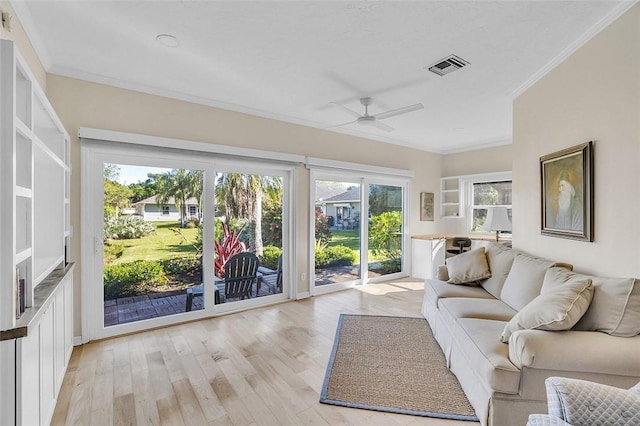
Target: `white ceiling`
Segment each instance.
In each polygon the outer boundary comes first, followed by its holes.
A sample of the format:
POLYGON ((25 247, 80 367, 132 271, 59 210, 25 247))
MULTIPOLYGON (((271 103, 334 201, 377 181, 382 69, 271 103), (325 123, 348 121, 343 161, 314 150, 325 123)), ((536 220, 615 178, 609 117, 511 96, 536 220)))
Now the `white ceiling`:
POLYGON ((558 61, 635 2, 631 1, 389 1, 372 2, 314 1, 308 2, 286 1, 13 1, 12 5, 30 37, 48 72, 108 84, 359 136, 436 152, 447 152, 510 143, 512 122, 512 99, 558 61), (382 121, 397 130, 388 132, 355 124, 337 128, 330 127, 354 119, 329 102, 336 102, 360 112, 359 97, 374 97, 371 114, 422 102, 426 108, 382 121), (453 53, 472 64, 442 78, 424 68, 453 53), (176 36, 181 44, 176 48, 165 47, 156 41, 156 35, 166 33, 176 36))

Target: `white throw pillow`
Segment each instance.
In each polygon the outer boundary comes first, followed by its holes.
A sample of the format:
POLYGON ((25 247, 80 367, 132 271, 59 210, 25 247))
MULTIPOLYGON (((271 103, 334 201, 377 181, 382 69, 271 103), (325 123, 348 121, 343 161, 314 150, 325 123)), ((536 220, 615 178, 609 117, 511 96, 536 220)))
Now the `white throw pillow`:
POLYGON ((486 257, 484 248, 479 248, 455 256, 447 259, 447 267, 449 278, 448 283, 455 284, 464 284, 475 283, 480 280, 485 279, 491 276, 486 257))
MULTIPOLYGON (((499 340, 507 344, 512 333, 519 330, 532 329, 556 331, 570 329, 577 323, 587 310, 592 299, 593 293, 593 286, 590 279, 568 281, 561 285, 547 284, 545 290, 517 313, 506 325, 499 340)), ((550 274, 549 280, 556 280, 555 274, 550 274)), ((545 275, 545 282, 548 276, 545 275)))

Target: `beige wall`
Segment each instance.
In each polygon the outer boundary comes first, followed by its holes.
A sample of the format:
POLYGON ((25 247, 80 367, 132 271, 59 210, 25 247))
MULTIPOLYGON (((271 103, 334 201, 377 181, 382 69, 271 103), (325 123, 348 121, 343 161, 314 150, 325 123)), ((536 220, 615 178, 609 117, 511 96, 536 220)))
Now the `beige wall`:
POLYGON ((513 160, 514 196, 514 246, 541 256, 574 264, 576 270, 606 275, 640 277, 640 114, 640 3, 591 40, 514 101, 513 160), (593 243, 575 241, 540 235, 540 182, 539 157, 543 155, 586 142, 594 140, 595 170, 595 238, 593 243))
POLYGON ((508 171, 512 171, 512 145, 508 144, 485 149, 475 150, 449 154, 443 157, 442 170, 443 176, 455 176, 497 172, 508 171))
MULTIPOLYGON (((218 109, 54 75, 48 75, 48 97, 72 138, 72 192, 71 219, 74 232, 72 247, 72 260, 79 262, 82 231, 80 220, 80 153, 77 130, 81 126, 165 137, 304 155, 377 166, 412 170, 415 174, 411 185, 409 234, 438 232, 439 219, 433 222, 419 222, 419 193, 423 191, 437 192, 441 170, 442 159, 440 155, 287 123, 218 109)), ((296 209, 297 219, 294 230, 296 245, 296 265, 299 273, 308 271, 308 238, 309 172, 301 166, 296 184, 296 209)), ((80 273, 76 271, 76 307, 80 307, 80 273)), ((299 292, 308 292, 308 281, 297 281, 299 292)), ((80 332, 80 309, 76 309, 76 335, 80 332)))
POLYGON ((42 89, 46 92, 46 73, 40 60, 36 54, 20 22, 17 18, 11 4, 7 1, 0 1, 0 11, 9 13, 14 16, 12 28, 10 33, 0 26, 0 38, 14 41, 20 52, 25 59, 32 73, 33 73, 42 89))

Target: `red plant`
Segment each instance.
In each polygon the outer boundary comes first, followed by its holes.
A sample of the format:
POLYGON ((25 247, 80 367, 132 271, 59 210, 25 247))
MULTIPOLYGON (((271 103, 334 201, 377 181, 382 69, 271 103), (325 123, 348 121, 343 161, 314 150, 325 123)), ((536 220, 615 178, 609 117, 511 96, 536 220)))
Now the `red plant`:
POLYGON ((240 239, 240 235, 244 228, 244 227, 238 231, 234 230, 230 230, 228 224, 223 222, 222 224, 223 234, 221 241, 214 241, 215 251, 216 255, 214 263, 215 273, 219 278, 224 278, 225 271, 224 268, 227 261, 233 256, 239 253, 248 251, 248 249, 244 243, 240 239))

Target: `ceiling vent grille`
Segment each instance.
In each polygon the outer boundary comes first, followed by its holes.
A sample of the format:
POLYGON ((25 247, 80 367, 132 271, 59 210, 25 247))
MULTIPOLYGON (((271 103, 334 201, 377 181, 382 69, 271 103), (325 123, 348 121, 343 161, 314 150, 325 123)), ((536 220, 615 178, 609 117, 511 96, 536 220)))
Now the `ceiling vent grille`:
POLYGON ((428 70, 438 75, 443 76, 463 67, 470 64, 470 63, 454 55, 449 56, 428 67, 428 70))

